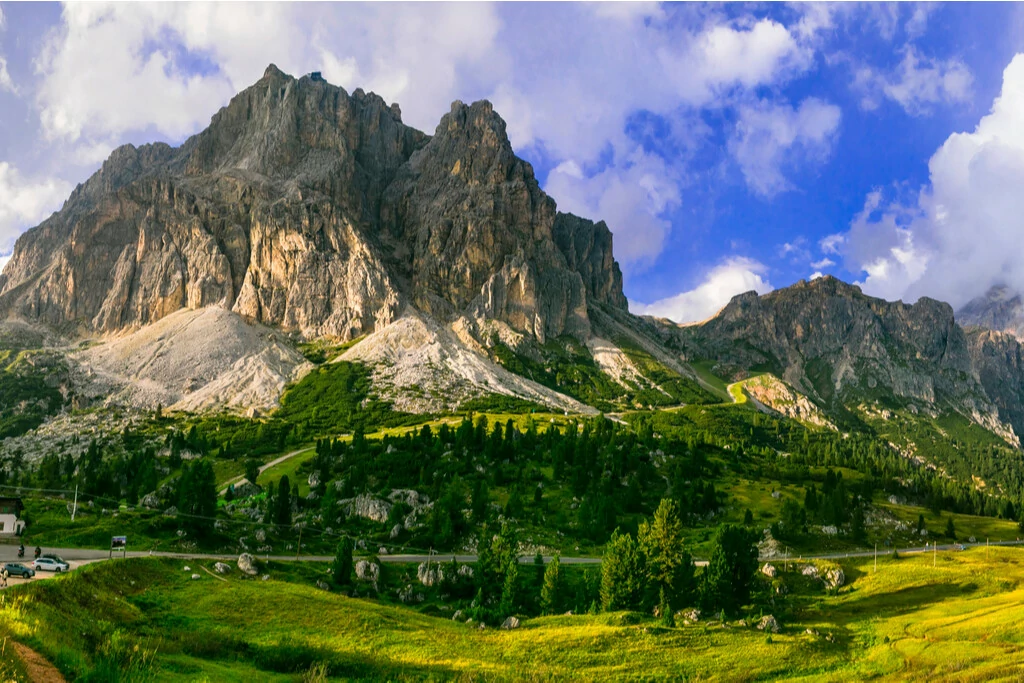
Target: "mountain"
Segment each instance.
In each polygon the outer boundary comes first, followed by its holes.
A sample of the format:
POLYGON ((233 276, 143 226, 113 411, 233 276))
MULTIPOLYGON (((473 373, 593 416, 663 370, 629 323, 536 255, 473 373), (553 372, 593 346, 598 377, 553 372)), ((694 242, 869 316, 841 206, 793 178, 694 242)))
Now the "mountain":
POLYGON ((950 305, 925 297, 912 305, 869 297, 857 287, 828 276, 759 295, 755 291, 736 296, 715 316, 700 325, 665 327, 666 342, 679 350, 688 362, 712 361, 722 376, 761 371, 772 373, 832 413, 856 413, 860 405, 878 402, 888 406, 910 406, 931 411, 953 410, 1016 443, 1016 435, 1000 417, 1000 409, 990 398, 975 366, 967 336, 955 320, 950 305))
POLYGON ((966 327, 980 327, 999 332, 1006 332, 1024 339, 1024 302, 1019 294, 1002 285, 991 287, 987 293, 968 302, 955 315, 960 324, 966 327))
POLYGON ((585 339, 589 334, 588 304, 596 301, 625 309, 620 273, 611 255, 611 235, 606 225, 556 213, 554 202, 541 191, 529 164, 514 156, 502 122, 488 102, 454 103, 432 137, 402 124, 399 108, 359 89, 351 95, 315 77, 292 78, 271 66, 256 84, 240 93, 213 118, 209 127, 176 149, 163 144, 118 148, 96 174, 75 190, 59 212, 21 237, 0 280, 0 314, 93 332, 115 332, 152 323, 182 308, 224 307, 250 320, 310 337, 331 336, 345 341, 372 332, 397 319, 408 305, 447 322, 463 316, 496 320, 539 339, 566 334, 585 339))
MULTIPOLYGON (((398 106, 359 89, 350 94, 313 74, 296 79, 270 65, 261 79, 214 115, 208 128, 174 148, 164 144, 120 147, 49 219, 22 235, 0 279, 0 318, 64 333, 78 397, 133 406, 267 411, 318 362, 356 362, 371 370, 374 397, 405 413, 442 413, 498 393, 574 413, 609 412, 752 399, 753 404, 820 428, 857 422, 873 405, 960 415, 1014 443, 1024 424, 1024 382, 1013 345, 1001 336, 965 335, 947 304, 924 298, 911 306, 867 297, 857 288, 827 276, 759 296, 752 291, 734 298, 718 315, 699 325, 684 326, 629 314, 607 225, 557 211, 555 202, 541 190, 530 164, 514 155, 503 121, 488 102, 454 102, 431 136, 405 125, 398 106), (299 346, 309 343, 337 351, 304 359, 299 346)), ((1004 292, 989 294, 989 319, 1003 325, 1021 303, 1004 292)))

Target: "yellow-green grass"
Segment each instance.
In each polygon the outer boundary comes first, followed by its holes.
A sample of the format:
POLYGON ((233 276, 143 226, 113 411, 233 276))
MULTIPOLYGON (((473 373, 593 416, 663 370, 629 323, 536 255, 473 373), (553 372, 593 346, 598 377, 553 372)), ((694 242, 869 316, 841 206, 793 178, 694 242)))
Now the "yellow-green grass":
MULTIPOLYGON (((983 542, 987 539, 996 540, 1014 540, 1022 535, 1017 522, 1010 520, 946 512, 936 515, 926 508, 912 505, 896 505, 886 502, 881 502, 876 504, 906 523, 915 530, 919 515, 924 515, 925 527, 929 530, 930 540, 937 540, 941 543, 950 541, 943 536, 936 539, 935 534, 945 534, 948 518, 953 517, 957 540, 964 541, 972 536, 979 542, 983 542)), ((929 539, 921 538, 921 545, 929 539)))
MULTIPOLYGON (((486 630, 396 607, 324 592, 299 582, 242 580, 236 574, 223 583, 207 576, 194 582, 172 561, 131 560, 116 569, 127 575, 104 579, 117 565, 95 566, 58 581, 77 582, 78 592, 88 591, 99 608, 111 608, 103 617, 109 627, 145 633, 157 650, 157 680, 279 680, 271 671, 254 669, 251 653, 298 649, 330 663, 339 677, 360 679, 391 678, 542 680, 681 679, 710 680, 1017 680, 1024 675, 1024 630, 1018 625, 1024 601, 1024 551, 1012 548, 940 553, 936 567, 931 554, 879 559, 877 574, 870 559, 843 562, 848 582, 835 596, 827 596, 808 581, 809 593, 795 597, 781 633, 770 636, 751 627, 723 627, 713 620, 678 628, 662 628, 652 619, 628 619, 621 613, 529 619, 517 631, 486 630), (134 572, 140 581, 133 589, 121 582, 134 572)), ((60 653, 62 628, 81 627, 61 620, 66 591, 27 602, 5 602, 0 611, 0 627, 52 657, 60 653)), ((802 580, 795 567, 782 578, 796 585, 802 580)), ((33 598, 38 585, 11 592, 33 598)))
POLYGON ((300 495, 304 496, 309 492, 308 477, 299 476, 298 471, 301 466, 316 456, 315 448, 309 448, 261 472, 257 478, 257 484, 264 487, 272 482, 276 484, 286 474, 292 484, 298 484, 300 495))
POLYGON ((730 396, 728 391, 726 382, 712 372, 713 363, 708 361, 691 362, 691 367, 707 388, 724 400, 729 400, 730 396))

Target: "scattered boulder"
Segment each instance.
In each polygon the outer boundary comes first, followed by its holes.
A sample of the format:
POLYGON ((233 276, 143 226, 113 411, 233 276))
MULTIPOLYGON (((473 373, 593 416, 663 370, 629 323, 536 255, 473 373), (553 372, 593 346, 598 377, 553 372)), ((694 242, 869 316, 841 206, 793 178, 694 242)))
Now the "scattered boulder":
POLYGON ((247 575, 254 576, 258 574, 255 557, 248 553, 243 553, 238 557, 237 565, 240 571, 247 575))
POLYGON ((160 506, 160 501, 155 492, 144 495, 140 502, 142 506, 148 509, 158 509, 160 506))
POLYGON ((692 609, 682 610, 675 615, 677 623, 681 622, 684 624, 693 624, 698 622, 702 612, 696 608, 690 608, 692 609))
POLYGON ((316 489, 320 484, 320 478, 318 472, 314 471, 307 476, 307 483, 310 489, 316 489))
POLYGON ((230 566, 225 563, 221 562, 217 562, 214 566, 214 570, 219 574, 226 574, 230 572, 230 566))
POLYGON ((190 567, 186 565, 187 566, 184 566, 182 570, 188 572, 192 571, 190 567))
POLYGON ((839 532, 837 527, 833 525, 826 525, 821 527, 822 533, 827 536, 836 536, 839 532))
POLYGON ((178 514, 178 510, 176 506, 172 506, 164 510, 163 514, 166 516, 175 516, 178 514))
POLYGON ((330 587, 327 583, 322 580, 318 580, 316 583, 317 588, 321 590, 328 591, 330 591, 330 587))
POLYGON ((841 567, 832 567, 825 572, 824 579, 826 586, 831 589, 837 588, 845 584, 845 575, 841 567))
POLYGON ((263 543, 266 541, 266 533, 264 529, 257 529, 255 533, 256 542, 263 543))
POLYGON ((805 565, 801 571, 802 575, 813 578, 817 578, 819 575, 819 571, 816 565, 805 565))
POLYGON ((417 569, 417 575, 420 583, 427 587, 431 587, 444 580, 444 573, 442 568, 436 563, 431 564, 425 563, 421 563, 417 569))
POLYGON ((757 630, 767 631, 771 633, 779 633, 781 627, 773 615, 764 615, 759 621, 756 626, 757 630))
POLYGON ((379 578, 380 568, 378 564, 365 560, 359 560, 355 566, 356 575, 358 579, 369 582, 376 583, 379 578))
POLYGON ((201 575, 196 573, 192 573, 194 574, 191 574, 191 580, 197 580, 201 578, 201 575))
POLYGON ((767 563, 760 568, 761 573, 769 578, 774 578, 777 576, 778 572, 777 568, 774 565, 767 563))
POLYGON ((472 579, 474 575, 474 568, 467 564, 461 564, 458 568, 457 573, 460 578, 472 579))
POLYGON ((453 622, 454 621, 460 621, 463 619, 464 615, 463 611, 460 609, 455 612, 452 617, 453 622))
POLYGON ((378 548, 378 555, 388 555, 389 553, 388 549, 386 547, 382 546, 378 548))
POLYGON ((261 578, 262 581, 268 581, 270 578, 271 577, 267 574, 263 574, 261 578))
POLYGON ((403 529, 402 524, 395 524, 391 530, 389 536, 391 540, 396 539, 401 533, 403 529))
POLYGON ((392 504, 368 494, 362 494, 354 498, 340 502, 348 516, 362 517, 380 523, 386 522, 389 516, 392 504))
POLYGON ((520 624, 520 620, 514 616, 510 616, 502 623, 500 628, 504 630, 509 630, 519 628, 520 624))

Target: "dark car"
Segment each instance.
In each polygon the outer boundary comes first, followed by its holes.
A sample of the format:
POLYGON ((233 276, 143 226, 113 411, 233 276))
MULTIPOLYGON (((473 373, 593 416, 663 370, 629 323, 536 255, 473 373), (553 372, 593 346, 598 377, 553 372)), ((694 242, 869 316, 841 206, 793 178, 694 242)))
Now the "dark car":
POLYGON ((3 569, 12 577, 33 578, 36 572, 31 568, 19 563, 8 563, 3 565, 3 569))

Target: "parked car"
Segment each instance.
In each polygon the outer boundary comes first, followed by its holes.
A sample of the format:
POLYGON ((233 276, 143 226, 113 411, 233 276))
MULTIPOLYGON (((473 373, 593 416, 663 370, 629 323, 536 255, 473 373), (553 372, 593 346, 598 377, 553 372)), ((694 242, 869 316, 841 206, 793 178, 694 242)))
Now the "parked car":
POLYGON ((35 574, 34 570, 20 563, 8 563, 3 565, 3 569, 7 571, 8 575, 12 577, 33 578, 35 574))
POLYGON ((63 558, 55 554, 45 553, 40 556, 40 559, 50 559, 63 564, 68 564, 63 558))
POLYGON ((59 573, 68 571, 70 567, 67 563, 53 558, 54 557, 41 557, 35 560, 32 564, 33 569, 40 571, 49 571, 59 573))

